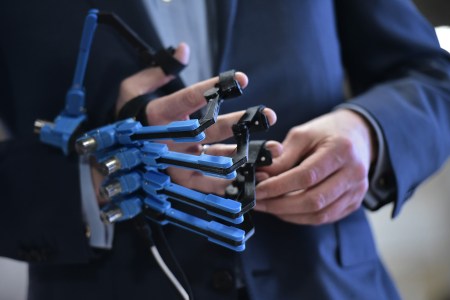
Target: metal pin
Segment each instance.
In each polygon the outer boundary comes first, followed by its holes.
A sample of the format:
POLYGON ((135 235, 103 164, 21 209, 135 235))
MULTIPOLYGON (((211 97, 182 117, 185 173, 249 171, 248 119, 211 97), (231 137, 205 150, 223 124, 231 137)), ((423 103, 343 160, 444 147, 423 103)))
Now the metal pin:
POLYGON ((235 196, 238 194, 239 190, 238 188, 232 185, 228 185, 225 189, 226 194, 230 195, 235 196))
POLYGON ((116 157, 112 157, 103 162, 98 164, 97 166, 99 171, 105 176, 108 176, 117 171, 121 169, 121 164, 119 160, 116 157))
POLYGON ((123 217, 123 213, 121 209, 118 207, 105 211, 101 211, 100 216, 101 219, 104 224, 111 224, 117 221, 122 217, 123 217))
POLYGON ((122 192, 122 187, 119 181, 115 181, 111 183, 100 188, 100 195, 104 198, 109 200, 110 199, 117 195, 121 194, 122 192))
POLYGON ((90 153, 95 151, 97 147, 97 141, 92 137, 83 137, 76 142, 75 147, 76 151, 80 154, 85 154, 90 153))
POLYGON ((39 134, 40 134, 42 128, 47 125, 50 126, 54 126, 54 123, 47 121, 39 119, 37 119, 34 123, 34 133, 39 134))

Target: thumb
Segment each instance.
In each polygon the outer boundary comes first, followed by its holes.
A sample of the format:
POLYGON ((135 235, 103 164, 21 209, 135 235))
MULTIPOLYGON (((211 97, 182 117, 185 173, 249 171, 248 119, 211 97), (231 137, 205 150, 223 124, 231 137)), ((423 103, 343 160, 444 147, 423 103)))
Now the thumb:
POLYGON ((183 42, 179 44, 175 51, 174 55, 173 55, 175 59, 176 59, 181 63, 185 65, 187 65, 189 60, 190 54, 190 50, 189 45, 183 42))
POLYGON ((289 135, 283 142, 282 147, 282 151, 280 151, 278 156, 274 158, 271 165, 260 168, 260 171, 268 173, 271 176, 275 176, 287 171, 300 163, 302 159, 306 157, 311 150, 312 141, 308 140, 307 136, 303 136, 302 138, 298 138, 298 136, 289 135))

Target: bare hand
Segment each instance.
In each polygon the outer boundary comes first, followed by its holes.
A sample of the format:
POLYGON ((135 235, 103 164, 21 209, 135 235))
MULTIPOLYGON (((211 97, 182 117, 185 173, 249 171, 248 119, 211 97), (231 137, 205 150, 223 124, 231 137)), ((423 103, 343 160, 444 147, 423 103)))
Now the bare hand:
POLYGON ((299 126, 292 128, 283 143, 283 153, 275 159, 272 165, 262 169, 266 174, 267 180, 262 181, 257 187, 257 201, 256 210, 272 214, 287 222, 317 225, 336 221, 346 216, 360 207, 364 196, 368 188, 368 174, 371 163, 376 156, 376 148, 372 136, 371 127, 363 117, 353 111, 341 109, 330 113, 299 126))

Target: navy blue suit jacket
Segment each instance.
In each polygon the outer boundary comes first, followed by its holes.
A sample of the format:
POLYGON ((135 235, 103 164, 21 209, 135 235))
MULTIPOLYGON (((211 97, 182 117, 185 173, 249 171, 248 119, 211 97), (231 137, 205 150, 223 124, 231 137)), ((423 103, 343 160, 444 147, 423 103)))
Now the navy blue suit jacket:
MULTIPOLYGON (((232 68, 244 71, 250 77, 250 84, 242 98, 222 105, 223 111, 232 111, 263 103, 277 111, 279 122, 262 138, 282 140, 290 128, 327 112, 346 101, 344 82, 347 77, 353 96, 351 101, 365 109, 376 120, 384 135, 389 165, 371 187, 383 203, 393 202, 395 216, 417 186, 444 163, 450 151, 450 59, 439 47, 433 29, 409 2, 404 0, 363 1, 359 0, 293 0, 289 1, 253 0, 218 1, 210 11, 211 32, 218 40, 212 46, 216 64, 215 73, 232 68)), ((116 12, 154 48, 163 47, 139 1, 65 1, 46 0, 26 3, 3 1, 0 5, 0 116, 11 130, 14 139, 0 144, 0 255, 30 262, 30 299, 177 299, 177 295, 128 223, 116 225, 114 248, 110 252, 89 248, 81 213, 77 160, 65 157, 58 151, 40 144, 31 131, 36 118, 53 119, 63 107, 65 93, 71 82, 84 16, 91 7, 116 12)), ((251 299, 396 299, 398 295, 379 259, 364 212, 362 208, 341 221, 323 226, 302 226, 286 223, 270 215, 254 213, 256 233, 248 242, 246 251, 240 254, 223 249, 189 233, 167 226, 166 234, 192 286, 196 299, 234 299, 237 294, 235 280, 244 279, 251 299)), ((86 79, 89 126, 95 127, 110 121, 109 113, 115 102, 119 81, 142 68, 132 49, 111 30, 99 28, 95 38, 86 79)), ((175 82, 165 89, 169 93, 181 87, 180 82, 175 82)))

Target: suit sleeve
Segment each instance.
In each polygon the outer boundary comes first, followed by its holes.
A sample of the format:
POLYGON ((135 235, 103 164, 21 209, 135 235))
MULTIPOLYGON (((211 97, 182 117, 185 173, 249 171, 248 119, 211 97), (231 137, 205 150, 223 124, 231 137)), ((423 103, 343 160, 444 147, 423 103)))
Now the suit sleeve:
POLYGON ((359 1, 354 0, 335 1, 342 55, 353 94, 351 103, 360 107, 368 112, 378 124, 381 129, 386 145, 388 164, 384 172, 372 180, 370 189, 377 195, 381 195, 378 200, 382 204, 394 202, 393 216, 397 215, 406 201, 420 184, 444 164, 450 152, 450 61, 449 54, 440 48, 433 28, 420 14, 410 1, 400 0, 359 1))
POLYGON ((1 116, 5 123, 11 130, 12 138, 6 141, 0 141, 0 256, 31 262, 48 263, 79 263, 86 262, 94 255, 89 247, 82 218, 78 173, 78 161, 66 157, 56 150, 41 144, 36 137, 17 136, 14 124, 14 117, 17 113, 14 109, 14 98, 10 90, 5 68, 0 69, 0 93, 1 116))

